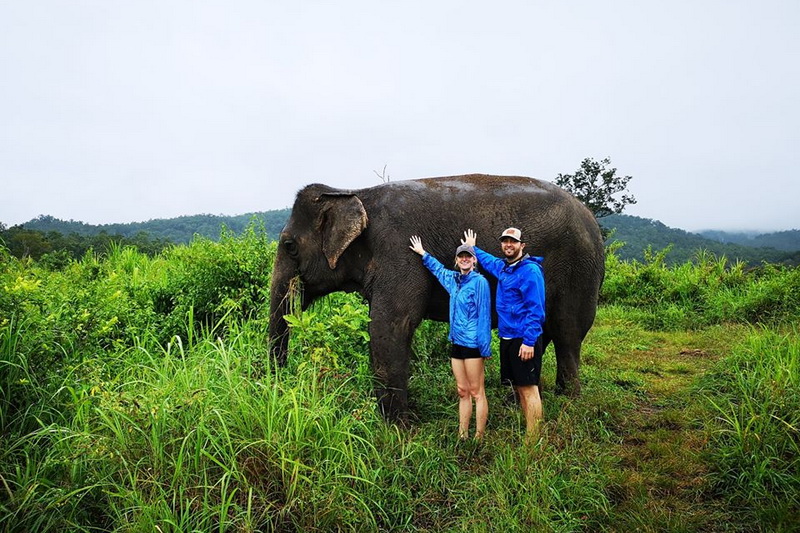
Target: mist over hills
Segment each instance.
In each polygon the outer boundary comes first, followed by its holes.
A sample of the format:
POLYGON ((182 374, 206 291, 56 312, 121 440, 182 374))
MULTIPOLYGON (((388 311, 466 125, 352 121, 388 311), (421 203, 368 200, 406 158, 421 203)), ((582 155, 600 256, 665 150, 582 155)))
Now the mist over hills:
MULTIPOLYGON (((660 221, 627 215, 612 215, 599 220, 608 236, 607 243, 620 242, 625 244, 616 252, 622 258, 643 261, 646 249, 656 252, 671 247, 665 259, 670 263, 682 263, 695 257, 699 250, 704 250, 732 260, 740 260, 749 264, 758 264, 764 261, 795 265, 800 264, 800 230, 790 230, 763 234, 714 230, 693 233, 664 225, 660 221)), ((250 224, 262 225, 270 237, 277 238, 290 213, 288 209, 249 213, 232 216, 204 214, 121 224, 90 225, 76 220, 64 221, 51 216, 43 215, 21 225, 27 230, 39 231, 43 233, 56 232, 63 235, 76 234, 83 236, 91 236, 100 234, 119 235, 130 238, 145 235, 150 238, 169 241, 175 243, 187 243, 197 235, 217 240, 223 227, 234 233, 241 233, 250 224)))
POLYGON ((706 230, 697 233, 704 237, 718 242, 739 244, 744 246, 771 247, 779 250, 790 251, 794 251, 798 250, 798 243, 800 240, 800 230, 793 229, 789 230, 768 233, 750 232, 728 232, 716 230, 706 230))
POLYGON ((708 230, 700 234, 666 226, 660 221, 627 215, 612 215, 598 220, 605 231, 610 232, 607 242, 618 241, 626 244, 616 253, 622 258, 643 261, 644 251, 649 247, 654 251, 660 251, 668 246, 672 246, 665 260, 670 263, 681 263, 694 258, 699 250, 709 251, 719 257, 723 255, 731 261, 740 260, 749 264, 757 264, 763 261, 795 265, 800 264, 800 230, 791 230, 764 234, 741 232, 727 232, 720 230, 708 230))

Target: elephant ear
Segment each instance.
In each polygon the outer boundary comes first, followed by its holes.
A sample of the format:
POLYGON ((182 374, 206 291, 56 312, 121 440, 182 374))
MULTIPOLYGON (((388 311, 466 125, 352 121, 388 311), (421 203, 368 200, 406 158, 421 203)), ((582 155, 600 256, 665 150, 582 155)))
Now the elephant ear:
POLYGON ((367 227, 368 219, 366 211, 360 199, 355 194, 344 192, 324 193, 315 200, 321 203, 320 229, 322 236, 322 248, 331 269, 335 269, 341 255, 347 248, 363 231, 367 227))

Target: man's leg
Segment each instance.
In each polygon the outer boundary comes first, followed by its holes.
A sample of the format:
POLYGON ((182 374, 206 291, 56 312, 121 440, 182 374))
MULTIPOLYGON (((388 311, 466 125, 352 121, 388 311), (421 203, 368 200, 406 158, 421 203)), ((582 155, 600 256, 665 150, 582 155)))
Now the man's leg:
POLYGON ((543 413, 541 399, 538 385, 531 385, 527 386, 516 386, 519 395, 521 407, 526 421, 526 431, 528 436, 535 436, 538 430, 539 424, 543 417, 543 413))

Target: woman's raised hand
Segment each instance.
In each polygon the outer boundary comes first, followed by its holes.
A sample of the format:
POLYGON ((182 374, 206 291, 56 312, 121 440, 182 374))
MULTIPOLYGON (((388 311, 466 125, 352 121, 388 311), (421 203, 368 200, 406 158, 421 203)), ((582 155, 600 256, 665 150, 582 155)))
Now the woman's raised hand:
POLYGON ((420 256, 424 255, 425 251, 422 245, 421 237, 415 235, 410 238, 411 245, 409 248, 420 255, 420 256))

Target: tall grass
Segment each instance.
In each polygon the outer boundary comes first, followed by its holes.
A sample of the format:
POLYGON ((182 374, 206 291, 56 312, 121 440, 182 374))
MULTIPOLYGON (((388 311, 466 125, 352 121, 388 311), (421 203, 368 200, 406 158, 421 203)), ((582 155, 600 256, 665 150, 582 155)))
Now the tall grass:
POLYGON ((109 377, 105 371, 106 361, 86 360, 64 379, 63 389, 69 392, 74 415, 22 437, 22 446, 34 448, 47 439, 49 451, 42 457, 18 456, 22 466, 6 482, 9 495, 4 526, 19 530, 50 531, 66 527, 84 529, 109 526, 119 530, 142 531, 171 530, 232 531, 294 528, 303 529, 343 527, 357 523, 376 524, 373 512, 363 499, 374 484, 374 471, 365 467, 377 457, 365 424, 376 422, 370 410, 357 417, 347 416, 369 400, 351 391, 340 393, 346 382, 323 381, 313 368, 295 375, 266 372, 256 378, 250 371, 255 340, 242 333, 226 342, 204 338, 187 351, 179 340, 155 354, 139 347, 119 354, 121 373, 109 377))
POLYGON ((772 527, 790 529, 800 523, 800 340, 796 326, 782 333, 760 329, 754 331, 746 341, 735 349, 705 381, 708 397, 717 414, 713 428, 713 440, 709 449, 710 459, 715 468, 716 488, 738 504, 747 503, 744 508, 757 515, 759 520, 772 527))
POLYGON ((768 264, 747 271, 741 262, 729 263, 725 256, 719 257, 700 250, 693 261, 671 267, 666 267, 665 258, 669 252, 668 248, 659 252, 646 251, 644 262, 620 260, 612 248, 606 256, 606 276, 601 292, 601 302, 606 305, 617 305, 632 311, 645 326, 654 330, 696 329, 716 324, 733 323, 774 325, 793 320, 800 315, 800 269, 768 264))
MULTIPOLYGON (((71 409, 61 418, 17 439, 16 469, 3 471, 6 496, 0 526, 10 531, 103 530, 129 531, 414 530, 521 528, 552 526, 567 532, 590 520, 602 520, 608 512, 603 487, 607 463, 598 444, 581 438, 558 444, 547 436, 534 448, 520 447, 509 432, 499 434, 484 448, 461 444, 440 433, 440 426, 409 432, 386 424, 378 415, 368 389, 353 383, 357 376, 315 365, 298 365, 290 371, 253 372, 264 344, 246 328, 224 341, 203 336, 189 349, 177 338, 157 353, 137 346, 108 358, 83 361, 64 376, 60 392, 71 409), (121 370, 109 375, 108 363, 121 370), (547 448, 558 445, 560 453, 549 453, 547 448)), ((584 423, 594 426, 595 421, 575 421, 576 430, 584 423)))

